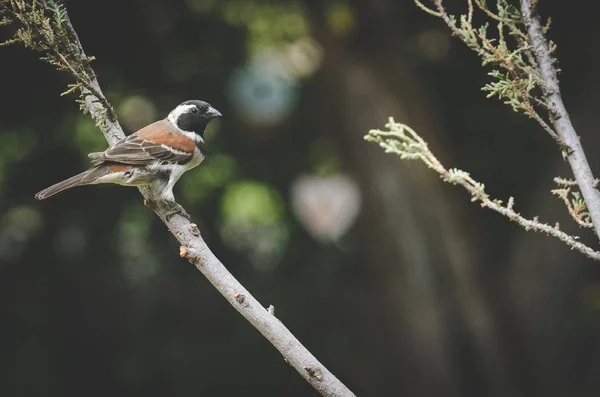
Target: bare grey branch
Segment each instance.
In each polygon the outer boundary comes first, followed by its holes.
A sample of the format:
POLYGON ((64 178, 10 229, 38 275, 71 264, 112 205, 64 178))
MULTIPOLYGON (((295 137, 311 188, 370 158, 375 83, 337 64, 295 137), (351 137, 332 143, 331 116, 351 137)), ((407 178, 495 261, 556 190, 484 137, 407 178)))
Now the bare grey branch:
POLYGON ((535 11, 531 0, 521 0, 521 11, 524 23, 532 43, 532 49, 541 73, 542 81, 542 87, 555 130, 565 147, 566 157, 572 169, 573 173, 586 204, 597 236, 600 236, 600 193, 595 189, 596 183, 579 138, 570 120, 569 115, 563 103, 557 76, 557 70, 554 64, 555 60, 547 43, 541 23, 535 11))

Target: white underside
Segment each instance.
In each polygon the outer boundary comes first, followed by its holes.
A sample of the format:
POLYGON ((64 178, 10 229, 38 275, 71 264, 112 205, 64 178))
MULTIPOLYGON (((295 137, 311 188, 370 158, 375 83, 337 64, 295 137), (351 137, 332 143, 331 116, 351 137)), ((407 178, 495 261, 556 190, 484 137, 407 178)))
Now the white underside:
POLYGON ((174 201, 173 188, 182 175, 187 171, 199 165, 204 160, 204 156, 198 148, 195 148, 194 155, 190 161, 183 165, 163 163, 158 162, 149 167, 153 171, 159 168, 164 169, 168 169, 171 171, 169 180, 166 184, 159 182, 155 183, 154 186, 155 194, 163 200, 174 201))
POLYGON ((133 186, 152 185, 155 195, 163 200, 174 201, 173 187, 185 172, 197 166, 204 160, 204 156, 198 148, 195 148, 194 155, 188 163, 182 165, 176 164, 172 164, 158 161, 150 165, 144 169, 134 169, 133 172, 116 172, 99 178, 92 183, 97 184, 104 184, 108 183, 117 184, 125 186, 133 186), (163 180, 158 180, 155 176, 161 170, 170 170, 170 177, 166 184, 163 180))

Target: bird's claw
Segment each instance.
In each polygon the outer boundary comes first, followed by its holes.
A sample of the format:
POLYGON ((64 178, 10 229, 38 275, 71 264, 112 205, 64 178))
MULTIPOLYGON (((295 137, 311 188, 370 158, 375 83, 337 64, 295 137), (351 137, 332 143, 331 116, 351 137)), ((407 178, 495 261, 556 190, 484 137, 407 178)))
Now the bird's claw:
POLYGON ((168 221, 175 215, 180 215, 187 219, 188 221, 192 221, 190 216, 181 205, 174 201, 172 202, 167 202, 165 203, 167 207, 167 212, 165 216, 166 220, 168 221))
POLYGON ((157 206, 157 202, 155 200, 151 199, 144 199, 144 205, 149 208, 153 210, 156 210, 157 206))

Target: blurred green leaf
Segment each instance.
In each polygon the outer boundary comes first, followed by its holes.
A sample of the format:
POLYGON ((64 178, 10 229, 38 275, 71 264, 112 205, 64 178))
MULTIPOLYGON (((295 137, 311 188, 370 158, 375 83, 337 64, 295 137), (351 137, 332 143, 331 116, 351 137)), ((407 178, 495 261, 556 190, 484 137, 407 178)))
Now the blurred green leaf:
POLYGON ((287 246, 289 239, 289 232, 285 218, 283 199, 274 187, 259 182, 246 180, 236 182, 230 185, 222 197, 221 213, 222 217, 219 231, 225 244, 246 256, 258 271, 270 271, 278 264, 287 246))
POLYGON ((250 54, 254 54, 266 48, 287 42, 294 42, 309 36, 309 24, 305 10, 299 2, 293 1, 282 4, 258 1, 240 0, 226 1, 222 9, 222 16, 225 21, 234 26, 247 29, 248 33, 247 47, 250 54))
POLYGON ((334 34, 340 36, 345 36, 353 29, 356 23, 352 10, 346 1, 335 1, 328 4, 327 13, 327 23, 334 34))
POLYGON ((222 198, 221 209, 222 216, 225 220, 242 219, 264 224, 277 223, 283 220, 284 214, 284 204, 278 192, 273 188, 265 184, 259 182, 247 180, 233 183, 229 186, 222 198))

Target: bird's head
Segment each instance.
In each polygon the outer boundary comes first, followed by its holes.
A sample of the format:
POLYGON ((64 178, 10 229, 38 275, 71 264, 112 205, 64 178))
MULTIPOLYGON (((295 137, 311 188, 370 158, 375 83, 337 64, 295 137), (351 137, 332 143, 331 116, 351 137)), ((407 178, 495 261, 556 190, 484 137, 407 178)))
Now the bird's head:
POLYGON ((199 100, 189 100, 182 103, 169 113, 167 119, 181 131, 196 134, 203 138, 204 131, 209 121, 222 115, 221 113, 206 102, 199 100))

